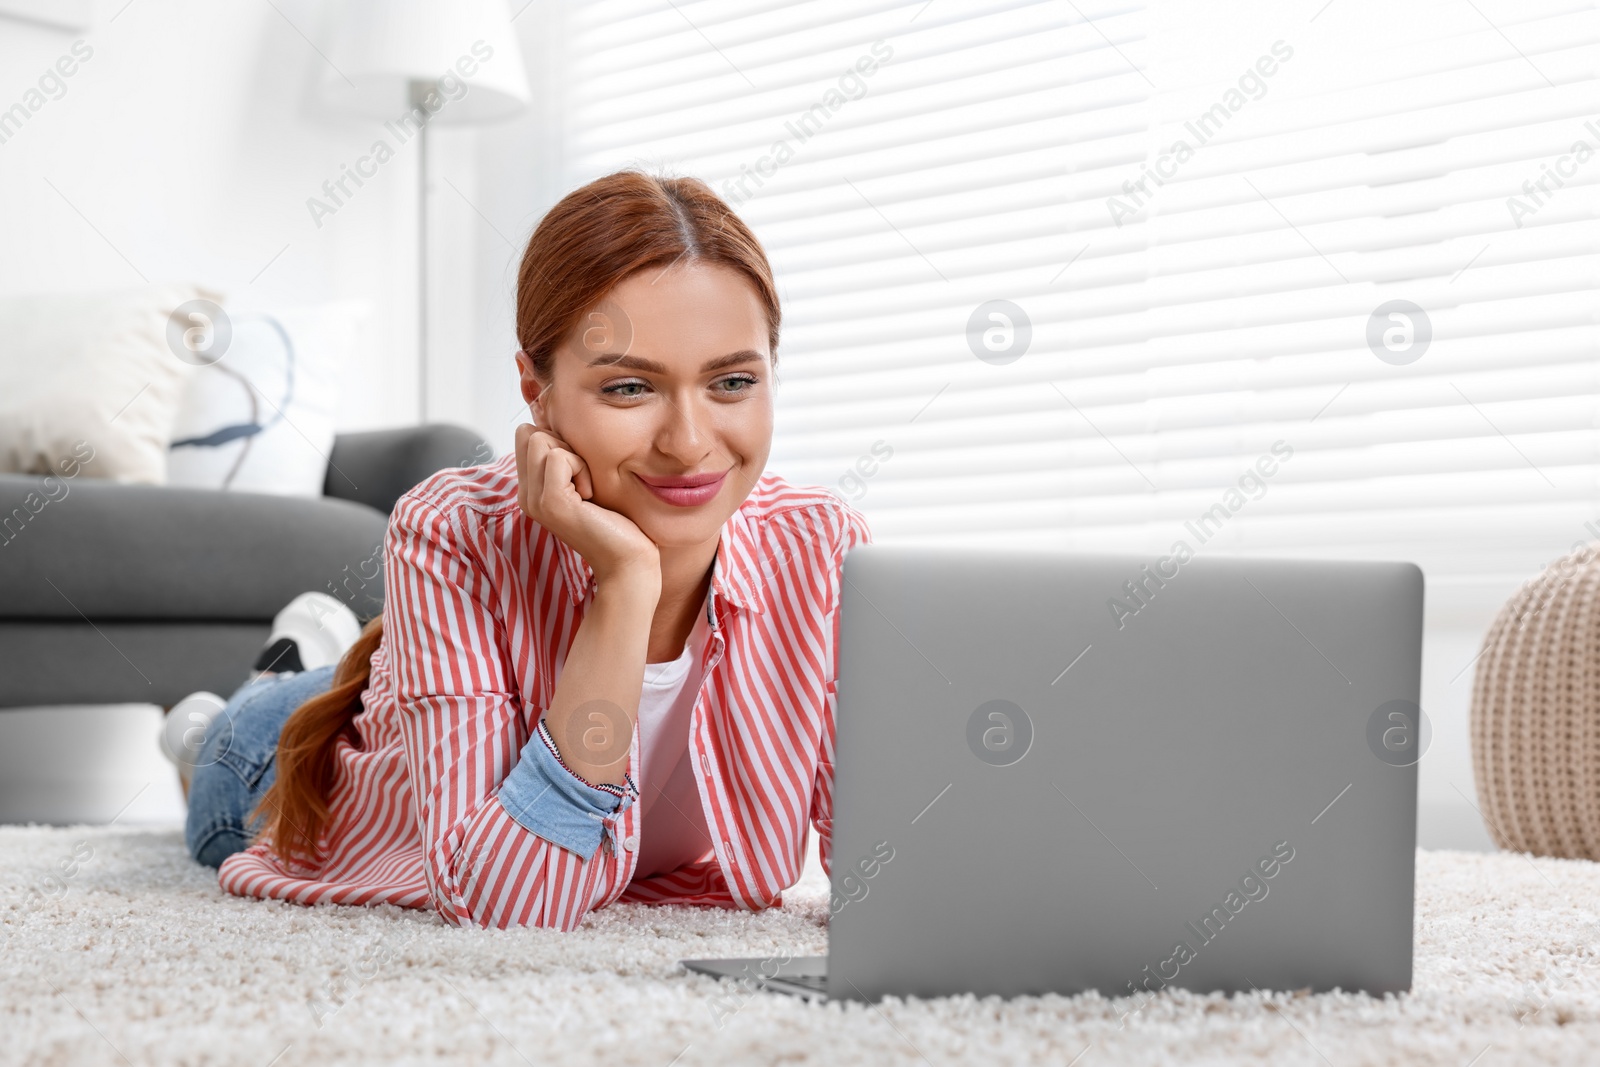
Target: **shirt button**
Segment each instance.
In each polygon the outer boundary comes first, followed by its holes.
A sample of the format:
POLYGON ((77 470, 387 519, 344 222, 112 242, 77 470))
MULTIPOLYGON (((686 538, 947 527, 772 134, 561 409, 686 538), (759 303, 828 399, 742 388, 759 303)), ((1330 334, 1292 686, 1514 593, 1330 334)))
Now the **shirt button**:
POLYGON ((633 852, 637 850, 638 846, 638 839, 636 835, 630 835, 623 840, 623 846, 626 851, 633 852))

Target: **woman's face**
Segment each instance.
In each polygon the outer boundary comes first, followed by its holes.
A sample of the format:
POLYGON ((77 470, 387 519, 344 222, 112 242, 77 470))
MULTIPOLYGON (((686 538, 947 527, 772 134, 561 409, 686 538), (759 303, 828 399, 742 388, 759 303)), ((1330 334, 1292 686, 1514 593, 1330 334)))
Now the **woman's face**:
POLYGON ((593 482, 594 503, 627 516, 660 547, 691 547, 714 539, 763 473, 771 445, 773 406, 767 320, 753 288, 740 274, 721 266, 690 262, 664 269, 650 268, 626 278, 575 328, 555 355, 553 380, 541 389, 527 358, 519 355, 523 390, 538 426, 554 431, 586 462, 593 482), (672 487, 674 480, 703 480, 707 475, 722 477, 699 491, 672 487))

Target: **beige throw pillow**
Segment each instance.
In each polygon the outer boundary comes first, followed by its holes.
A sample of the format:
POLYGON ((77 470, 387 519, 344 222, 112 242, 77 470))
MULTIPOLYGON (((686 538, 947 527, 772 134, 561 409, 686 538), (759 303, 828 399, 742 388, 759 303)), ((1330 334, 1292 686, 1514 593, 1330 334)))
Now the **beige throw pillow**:
POLYGON ((220 303, 222 295, 192 284, 172 283, 111 292, 28 296, 0 299, 0 472, 46 474, 60 471, 65 461, 91 454, 80 475, 131 483, 162 484, 166 478, 166 453, 185 383, 196 364, 177 357, 168 341, 169 320, 181 304, 198 298, 220 303))

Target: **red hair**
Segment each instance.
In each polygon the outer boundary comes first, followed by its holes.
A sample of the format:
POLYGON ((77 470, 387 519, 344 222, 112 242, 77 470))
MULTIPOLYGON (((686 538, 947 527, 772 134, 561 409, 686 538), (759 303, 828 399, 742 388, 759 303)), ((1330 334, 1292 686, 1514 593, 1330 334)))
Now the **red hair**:
MULTIPOLYGON (((642 269, 664 269, 680 261, 718 265, 739 273, 751 284, 767 315, 769 348, 775 366, 781 315, 771 268, 759 241, 729 206, 700 179, 660 177, 629 169, 603 176, 567 194, 544 215, 529 240, 518 271, 516 335, 542 383, 552 381, 556 350, 590 310, 622 281, 642 269)), ((330 815, 329 802, 340 741, 359 747, 360 739, 355 723, 370 676, 370 658, 382 641, 382 616, 371 620, 337 665, 331 689, 299 705, 284 724, 278 743, 275 780, 251 815, 263 822, 255 840, 266 843, 284 863, 317 870, 325 859, 323 835, 330 815)))

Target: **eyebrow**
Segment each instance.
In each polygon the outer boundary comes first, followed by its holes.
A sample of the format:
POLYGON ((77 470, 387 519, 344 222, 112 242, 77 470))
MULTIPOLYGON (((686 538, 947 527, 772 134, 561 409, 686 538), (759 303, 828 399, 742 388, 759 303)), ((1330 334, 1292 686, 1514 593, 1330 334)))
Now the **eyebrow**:
MULTIPOLYGON (((664 364, 635 356, 606 353, 587 363, 591 367, 600 367, 630 369, 659 374, 666 374, 669 370, 664 364)), ((753 350, 746 349, 710 360, 702 366, 701 373, 708 373, 731 366, 754 362, 765 362, 765 357, 753 350)))

